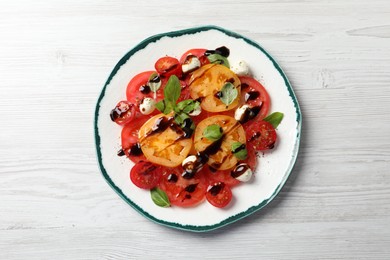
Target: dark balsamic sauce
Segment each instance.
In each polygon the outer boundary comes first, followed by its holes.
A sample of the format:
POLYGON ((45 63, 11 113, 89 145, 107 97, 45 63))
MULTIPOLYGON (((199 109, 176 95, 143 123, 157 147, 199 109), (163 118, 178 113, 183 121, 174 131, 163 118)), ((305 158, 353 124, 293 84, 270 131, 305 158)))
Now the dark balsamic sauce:
POLYGON ((155 75, 151 80, 150 78, 149 82, 154 83, 159 83, 161 80, 159 76, 160 75, 155 75))
POLYGON ((244 113, 242 117, 241 117, 239 121, 243 124, 256 117, 260 111, 261 110, 262 104, 258 105, 260 106, 255 106, 251 108, 247 108, 244 113))
POLYGON ((248 165, 244 163, 237 165, 233 171, 231 171, 231 175, 233 178, 237 178, 243 174, 249 169, 250 169, 248 165))
POLYGON ((119 155, 120 157, 125 155, 125 151, 122 149, 120 149, 117 153, 118 157, 119 155))
POLYGON ((212 186, 208 189, 208 192, 213 196, 217 196, 223 189, 225 184, 221 182, 217 183, 212 186))
POLYGON ((194 131, 194 127, 192 127, 193 125, 193 120, 190 118, 186 118, 183 123, 183 125, 181 129, 184 133, 184 138, 190 138, 192 135, 194 131))
POLYGON ((217 48, 214 50, 207 50, 205 51, 205 55, 208 56, 212 54, 218 54, 222 56, 227 57, 230 55, 230 51, 227 47, 223 46, 218 48, 217 48))
POLYGON ((237 153, 241 151, 241 150, 245 150, 246 149, 246 145, 245 144, 241 144, 240 146, 233 150, 232 149, 232 153, 237 153))
POLYGON ((150 87, 147 85, 143 85, 139 87, 139 91, 143 94, 149 94, 151 91, 150 87))
POLYGON ((178 181, 178 176, 176 174, 172 173, 173 174, 168 175, 167 180, 168 182, 175 183, 178 181))
POLYGON ((133 144, 129 149, 128 152, 129 155, 136 156, 141 156, 143 153, 141 149, 141 145, 138 143, 133 144))
POLYGON ((210 166, 209 165, 209 169, 212 173, 213 172, 219 171, 218 170, 210 166))
POLYGON ((185 170, 182 174, 182 177, 185 179, 190 179, 194 178, 196 171, 189 171, 185 170))
POLYGON ((194 183, 196 184, 190 184, 184 188, 185 191, 189 193, 193 193, 195 191, 198 184, 199 183, 194 183))
POLYGON ((245 89, 249 87, 249 85, 245 83, 242 83, 241 86, 241 90, 245 89))
POLYGON ((200 103, 202 102, 205 97, 197 97, 199 98, 196 99, 194 100, 200 103))
POLYGON ((214 96, 216 98, 221 99, 223 97, 223 93, 220 91, 219 91, 215 93, 214 96))
POLYGON ((253 100, 257 99, 260 95, 260 92, 256 91, 250 91, 246 93, 245 94, 245 102, 247 102, 249 100, 253 100))
POLYGON ((224 137, 224 135, 222 135, 222 137, 208 146, 204 151, 200 152, 200 154, 205 154, 203 155, 209 157, 209 155, 211 155, 215 154, 220 150, 224 137))
POLYGON ((190 118, 185 119, 183 123, 183 127, 182 128, 178 125, 175 122, 173 117, 165 118, 167 117, 162 116, 155 121, 155 123, 152 128, 145 136, 150 136, 159 133, 163 132, 169 127, 179 135, 182 136, 179 138, 189 138, 191 137, 193 133, 193 129, 191 127, 193 123, 192 119, 190 118))
POLYGON ((173 122, 173 117, 167 118, 163 116, 159 118, 158 118, 152 128, 146 135, 147 136, 148 136, 159 133, 164 132, 173 122))

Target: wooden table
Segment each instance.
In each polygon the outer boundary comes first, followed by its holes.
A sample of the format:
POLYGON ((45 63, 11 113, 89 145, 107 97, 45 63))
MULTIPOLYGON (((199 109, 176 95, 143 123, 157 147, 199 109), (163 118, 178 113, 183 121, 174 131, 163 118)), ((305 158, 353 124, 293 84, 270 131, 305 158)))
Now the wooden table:
POLYGON ((390 259, 390 2, 386 0, 364 1, 306 1, 302 0, 266 1, 178 1, 19 1, 3 0, 0 6, 0 259, 203 259, 390 259), (118 197, 102 178, 96 162, 93 132, 93 117, 96 100, 107 77, 118 60, 137 43, 151 35, 206 24, 217 25, 244 35, 260 43, 280 64, 291 81, 301 106, 303 117, 301 148, 297 163, 287 183, 275 200, 266 208, 241 221, 209 233, 190 233, 163 227, 144 218, 118 197))

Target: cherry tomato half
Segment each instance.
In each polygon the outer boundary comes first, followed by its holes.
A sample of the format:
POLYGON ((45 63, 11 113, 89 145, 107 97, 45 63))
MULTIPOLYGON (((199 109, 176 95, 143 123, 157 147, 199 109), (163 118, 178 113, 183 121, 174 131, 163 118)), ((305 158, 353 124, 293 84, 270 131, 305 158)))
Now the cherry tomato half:
POLYGON ((268 113, 270 106, 270 98, 266 90, 262 85, 262 84, 255 79, 251 77, 245 76, 239 76, 241 84, 241 99, 240 104, 247 104, 252 107, 260 106, 260 110, 256 116, 246 124, 265 118, 268 113))
POLYGON ((205 195, 207 187, 207 183, 203 175, 197 173, 195 176, 189 179, 185 179, 182 175, 183 171, 180 166, 172 169, 166 168, 161 179, 159 186, 161 189, 165 191, 172 205, 183 207, 189 207, 197 205, 204 200, 205 195))
POLYGON ((155 64, 155 68, 158 74, 163 77, 168 77, 172 75, 176 75, 176 76, 180 77, 182 73, 181 65, 177 59, 173 57, 167 56, 166 56, 157 60, 155 64))
POLYGON ((122 130, 121 135, 121 141, 122 149, 126 156, 132 161, 136 163, 140 161, 141 160, 146 160, 146 158, 143 154, 138 142, 138 134, 139 128, 150 118, 146 116, 143 117, 139 118, 137 118, 130 123, 125 125, 122 130))
POLYGON ((250 125, 246 128, 246 132, 247 144, 248 144, 252 145, 254 149, 259 151, 264 150, 272 149, 274 146, 277 136, 276 132, 272 125, 268 122, 264 121, 255 121, 250 125))
POLYGON ((123 125, 127 123, 132 121, 134 119, 136 111, 135 107, 136 106, 131 103, 127 101, 120 101, 116 106, 111 112, 110 114, 111 120, 120 125, 123 125))
POLYGON ((130 172, 130 178, 133 183, 138 187, 144 189, 151 189, 155 187, 156 187, 161 177, 161 173, 160 166, 159 166, 147 161, 139 161, 139 162, 135 164, 132 168, 130 172))
POLYGON ((206 198, 209 203, 216 207, 221 208, 222 208, 228 205, 232 199, 232 194, 231 190, 228 185, 227 185, 222 182, 217 182, 219 183, 215 183, 209 187, 206 194, 206 198))

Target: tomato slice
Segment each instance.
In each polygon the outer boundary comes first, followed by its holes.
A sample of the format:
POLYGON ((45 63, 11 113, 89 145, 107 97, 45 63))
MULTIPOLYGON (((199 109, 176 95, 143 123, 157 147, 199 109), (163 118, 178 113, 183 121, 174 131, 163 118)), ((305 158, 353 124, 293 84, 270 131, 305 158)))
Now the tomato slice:
POLYGON ((182 73, 181 64, 180 64, 178 59, 169 56, 165 56, 157 60, 155 64, 155 68, 158 74, 163 77, 168 77, 172 75, 176 75, 176 76, 180 77, 182 73))
POLYGON ((268 122, 264 121, 257 121, 255 122, 254 122, 246 128, 246 132, 247 144, 248 144, 252 145, 254 149, 259 151, 264 150, 272 149, 274 146, 277 136, 276 132, 272 125, 268 122))
POLYGON ((231 176, 231 170, 214 170, 207 165, 203 167, 202 171, 207 179, 209 184, 212 185, 219 182, 222 182, 231 187, 235 186, 241 182, 231 176))
POLYGON ((197 173, 193 178, 189 179, 183 178, 182 173, 183 171, 181 167, 174 168, 165 168, 159 185, 160 188, 165 191, 172 205, 183 207, 189 207, 197 205, 204 200, 205 195, 207 187, 207 183, 205 179, 202 174, 197 173))
POLYGON ((144 189, 151 189, 157 186, 158 183, 161 177, 161 170, 159 166, 147 161, 140 161, 134 165, 130 172, 130 178, 133 183, 138 187, 144 189))
POLYGON ((251 77, 245 76, 239 76, 241 84, 241 99, 240 104, 247 104, 251 107, 261 107, 256 117, 246 123, 257 121, 265 118, 268 113, 270 106, 270 98, 266 90, 262 85, 262 84, 255 79, 251 77))
POLYGON ((138 142, 138 134, 139 128, 150 118, 147 116, 142 116, 144 117, 137 118, 130 123, 125 125, 122 130, 121 135, 121 140, 122 150, 125 155, 132 161, 136 163, 142 160, 146 160, 146 158, 143 154, 138 142))
MULTIPOLYGON (((139 110, 139 106, 142 102, 143 98, 147 97, 154 98, 154 94, 147 85, 148 82, 150 77, 156 71, 146 71, 141 73, 140 73, 133 77, 128 84, 126 91, 127 100, 131 102, 131 103, 136 105, 139 110)), ((156 100, 158 101, 163 99, 163 85, 164 87, 163 81, 161 87, 157 90, 156 95, 156 100)))
POLYGON ((225 207, 229 204, 232 199, 232 194, 231 190, 228 185, 222 182, 217 182, 219 183, 215 183, 209 187, 206 194, 206 198, 209 203, 216 207, 221 208, 225 207))
POLYGON ((256 151, 253 147, 253 145, 247 143, 246 147, 247 153, 247 158, 244 160, 239 162, 245 163, 249 166, 252 171, 254 172, 258 162, 257 161, 256 151))
POLYGON ((120 125, 123 125, 127 123, 132 121, 134 119, 136 112, 135 105, 125 100, 124 101, 120 101, 113 110, 111 110, 110 116, 111 120, 120 125))

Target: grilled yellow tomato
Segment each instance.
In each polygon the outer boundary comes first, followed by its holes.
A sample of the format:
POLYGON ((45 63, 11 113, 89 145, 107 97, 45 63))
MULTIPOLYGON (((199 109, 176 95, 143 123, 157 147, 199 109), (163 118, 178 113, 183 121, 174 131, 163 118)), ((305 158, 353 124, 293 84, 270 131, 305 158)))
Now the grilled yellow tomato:
POLYGON ((232 152, 232 143, 239 142, 245 145, 246 141, 246 137, 245 132, 240 123, 230 116, 222 115, 217 115, 205 119, 198 124, 194 133, 194 146, 196 151, 201 154, 205 154, 209 158, 208 163, 210 166, 216 169, 223 170, 231 169, 237 164, 238 160, 232 152), (212 141, 205 136, 205 129, 212 125, 218 125, 222 130, 222 136, 220 139, 212 141))
POLYGON ((202 109, 211 112, 220 112, 230 110, 234 108, 238 105, 240 100, 240 96, 241 84, 239 79, 234 72, 233 72, 228 68, 222 65, 216 64, 208 64, 201 67, 197 70, 193 72, 189 81, 190 90, 190 94, 193 99, 200 99, 202 109), (218 95, 223 87, 227 82, 232 83, 238 92, 237 98, 229 105, 224 104, 220 99, 218 95))
POLYGON ((187 156, 192 146, 192 138, 184 138, 185 134, 181 128, 176 124, 172 115, 157 114, 142 125, 138 133, 141 149, 147 160, 153 163, 169 167, 175 167, 181 164, 182 162, 187 156))

